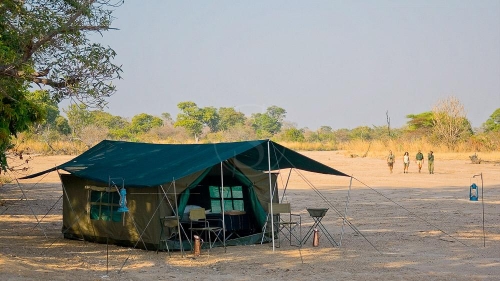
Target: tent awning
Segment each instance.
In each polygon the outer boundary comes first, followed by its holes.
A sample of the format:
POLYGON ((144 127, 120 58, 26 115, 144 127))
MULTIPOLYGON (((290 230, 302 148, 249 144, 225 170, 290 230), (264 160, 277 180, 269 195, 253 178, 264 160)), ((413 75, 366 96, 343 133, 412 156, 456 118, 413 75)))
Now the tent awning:
POLYGON ((341 176, 349 176, 341 172, 269 140, 262 140, 208 144, 154 144, 104 140, 79 156, 65 163, 44 171, 21 178, 25 179, 32 178, 59 169, 66 171, 77 176, 108 184, 111 179, 123 179, 126 186, 137 187, 156 186, 174 181, 232 158, 256 170, 269 171, 269 158, 272 170, 292 168, 313 172, 341 176))

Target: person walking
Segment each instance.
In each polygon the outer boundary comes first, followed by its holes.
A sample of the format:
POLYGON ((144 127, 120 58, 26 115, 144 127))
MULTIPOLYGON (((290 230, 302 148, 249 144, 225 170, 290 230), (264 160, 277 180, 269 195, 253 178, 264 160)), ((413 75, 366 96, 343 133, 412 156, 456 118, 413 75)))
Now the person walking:
POLYGON ((409 153, 407 152, 405 152, 403 157, 404 169, 404 173, 408 173, 408 170, 410 162, 409 153))
POLYGON ((391 150, 390 149, 389 154, 387 158, 387 163, 389 167, 390 171, 391 174, 393 172, 393 168, 395 160, 395 157, 391 150))
POLYGON ((434 158, 433 151, 430 151, 428 154, 428 166, 429 174, 433 174, 434 172, 434 158))
POLYGON ((418 150, 418 153, 416 155, 416 160, 418 167, 418 172, 421 173, 421 169, 424 162, 424 157, 422 153, 421 154, 421 150, 418 150))

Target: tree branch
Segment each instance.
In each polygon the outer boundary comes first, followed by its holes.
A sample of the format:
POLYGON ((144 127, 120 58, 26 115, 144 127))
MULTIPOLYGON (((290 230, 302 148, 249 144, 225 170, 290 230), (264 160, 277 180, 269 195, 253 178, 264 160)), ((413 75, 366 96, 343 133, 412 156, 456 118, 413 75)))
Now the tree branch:
POLYGON ((69 30, 71 24, 72 24, 83 14, 84 10, 92 4, 96 0, 91 0, 86 4, 82 4, 63 26, 50 32, 36 42, 31 42, 30 46, 29 46, 24 54, 23 58, 23 62, 28 61, 37 50, 46 43, 50 41, 55 37, 60 34, 64 33, 64 30, 69 30))
POLYGON ((72 85, 77 83, 81 80, 77 78, 71 78, 63 81, 57 82, 53 80, 45 78, 32 77, 32 82, 36 83, 37 84, 42 84, 50 86, 54 88, 64 88, 68 86, 68 85, 72 85))

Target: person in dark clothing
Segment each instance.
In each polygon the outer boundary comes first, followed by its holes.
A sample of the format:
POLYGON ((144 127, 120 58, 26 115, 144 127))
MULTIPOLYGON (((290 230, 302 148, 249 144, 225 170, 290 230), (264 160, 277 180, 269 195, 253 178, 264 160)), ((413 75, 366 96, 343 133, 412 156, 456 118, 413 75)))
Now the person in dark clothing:
POLYGON ((424 157, 422 153, 421 154, 421 150, 418 150, 418 153, 416 155, 416 160, 418 168, 419 174, 421 171, 421 169, 424 162, 424 157))
POLYGON ((433 174, 434 172, 434 158, 433 151, 430 151, 428 154, 428 169, 430 174, 433 174))

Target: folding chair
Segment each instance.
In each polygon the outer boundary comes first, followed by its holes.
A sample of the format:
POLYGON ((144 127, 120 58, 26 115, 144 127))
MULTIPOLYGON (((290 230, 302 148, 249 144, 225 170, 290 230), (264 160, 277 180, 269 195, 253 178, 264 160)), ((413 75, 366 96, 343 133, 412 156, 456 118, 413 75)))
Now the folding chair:
POLYGON ((271 222, 271 215, 275 216, 274 222, 275 230, 278 235, 278 248, 280 245, 280 237, 279 233, 282 233, 284 238, 286 238, 290 242, 290 246, 297 246, 301 247, 302 243, 301 234, 301 216, 298 214, 292 214, 291 209, 290 203, 272 203, 272 215, 271 212, 271 203, 268 203, 268 220, 265 227, 271 222), (291 244, 295 240, 297 244, 291 244))
MULTIPOLYGON (((166 216, 168 217, 164 217, 160 218, 161 227, 160 240, 160 244, 165 243, 164 245, 170 256, 170 252, 168 244, 169 241, 178 235, 179 218, 176 216, 166 216), (169 235, 168 236, 165 234, 169 233, 169 235)), ((160 245, 157 250, 158 253, 158 251, 161 245, 160 245)))
MULTIPOLYGON (((198 208, 196 209, 191 209, 189 213, 190 226, 191 236, 191 240, 193 236, 193 232, 201 236, 204 235, 205 241, 209 243, 210 250, 215 244, 218 241, 225 246, 225 244, 221 237, 222 235, 223 227, 217 226, 209 226, 211 221, 213 225, 219 222, 210 220, 207 221, 205 210, 204 208, 198 208), (211 234, 215 235, 212 242, 211 234)), ((220 225, 222 225, 222 221, 220 221, 220 225)))

